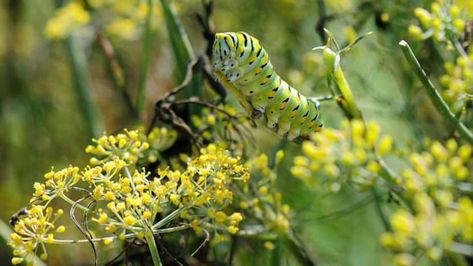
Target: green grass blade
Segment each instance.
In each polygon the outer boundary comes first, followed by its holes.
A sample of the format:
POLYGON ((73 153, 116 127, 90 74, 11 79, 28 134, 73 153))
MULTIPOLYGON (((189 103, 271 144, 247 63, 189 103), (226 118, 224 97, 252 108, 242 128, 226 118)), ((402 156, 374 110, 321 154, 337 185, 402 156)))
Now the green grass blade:
MULTIPOLYGON (((187 34, 177 18, 175 13, 167 0, 160 0, 163 10, 163 12, 168 31, 168 33, 171 44, 176 61, 176 77, 179 83, 185 78, 186 74, 187 65, 194 57, 194 53, 187 34)), ((195 75, 191 83, 187 88, 183 90, 182 95, 183 97, 196 96, 201 96, 201 87, 203 80, 201 75, 195 75)))
POLYGON ((76 97, 80 112, 85 122, 89 137, 96 137, 100 134, 101 128, 101 123, 98 117, 98 113, 92 101, 87 80, 86 67, 85 68, 86 61, 84 51, 77 46, 73 36, 69 37, 65 42, 66 49, 70 64, 76 97))
POLYGON ((140 69, 139 76, 137 93, 136 98, 136 109, 139 114, 144 108, 145 97, 145 93, 146 79, 149 66, 151 45, 152 37, 152 31, 151 27, 153 7, 153 0, 147 0, 147 7, 148 7, 145 25, 145 30, 143 40, 143 51, 140 64, 140 69))

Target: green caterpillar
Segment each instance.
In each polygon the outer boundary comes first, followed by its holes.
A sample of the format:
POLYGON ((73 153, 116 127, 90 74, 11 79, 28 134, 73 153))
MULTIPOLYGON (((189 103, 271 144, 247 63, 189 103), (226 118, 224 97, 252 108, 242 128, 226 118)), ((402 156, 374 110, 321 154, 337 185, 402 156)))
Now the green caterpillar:
POLYGON ((234 94, 246 110, 251 112, 253 119, 264 115, 268 127, 273 129, 281 136, 285 136, 290 140, 299 138, 306 139, 312 132, 319 131, 323 125, 319 109, 319 103, 302 95, 295 89, 289 85, 274 71, 268 55, 257 39, 243 32, 216 33, 211 59, 213 72, 224 86, 234 94))

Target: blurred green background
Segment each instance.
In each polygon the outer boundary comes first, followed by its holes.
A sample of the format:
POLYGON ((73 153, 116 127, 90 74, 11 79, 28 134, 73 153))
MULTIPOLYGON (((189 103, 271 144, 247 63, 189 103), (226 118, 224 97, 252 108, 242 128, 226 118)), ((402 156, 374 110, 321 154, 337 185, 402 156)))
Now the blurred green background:
MULTIPOLYGON (((61 1, 37 0, 1 0, 0 10, 0 219, 7 223, 12 214, 26 204, 33 190, 31 185, 53 166, 59 168, 71 164, 85 166, 87 158, 83 148, 89 143, 93 133, 111 133, 140 124, 147 125, 152 114, 152 104, 165 92, 177 84, 175 72, 176 63, 159 2, 155 0, 149 69, 145 84, 146 92, 144 111, 135 119, 123 94, 110 77, 106 60, 96 40, 97 31, 107 35, 123 68, 127 94, 134 98, 139 83, 144 17, 134 16, 129 34, 119 35, 128 29, 124 25, 111 27, 111 23, 125 16, 112 8, 100 7, 90 14, 90 24, 74 31, 72 38, 56 40, 47 38, 45 32, 47 21, 54 16, 55 8, 61 1), (80 94, 74 84, 76 75, 70 54, 83 63, 86 95, 91 100, 91 106, 81 107, 80 94), (83 111, 90 111, 89 118, 83 111)), ((405 35, 408 24, 414 19, 411 14, 413 8, 429 1, 391 1, 344 0, 340 1, 326 1, 327 26, 341 44, 353 37, 353 30, 360 35, 368 31, 375 33, 358 44, 351 52, 342 58, 342 66, 353 89, 355 97, 367 120, 375 120, 382 125, 383 131, 391 134, 401 141, 417 142, 424 136, 441 137, 446 133, 432 108, 403 61, 397 44, 405 35)), ((220 0, 215 2, 212 19, 215 31, 245 31, 261 40, 279 74, 308 96, 328 95, 321 55, 310 49, 323 44, 316 30, 316 24, 321 17, 319 1, 275 0, 256 1, 246 0, 238 1, 220 0)), ((289 175, 288 169, 281 169, 280 184, 284 199, 293 208, 298 218, 297 228, 321 265, 386 265, 386 255, 378 243, 378 236, 383 230, 381 222, 375 216, 374 207, 367 194, 348 189, 336 194, 315 194, 289 175)), ((194 14, 203 12, 201 1, 181 0, 171 1, 197 55, 205 53, 206 43, 194 14)), ((49 260, 50 265, 61 265, 65 259, 75 265, 88 265, 91 261, 90 248, 84 245, 72 252, 53 252, 49 260)), ((337 126, 342 115, 334 103, 322 103, 325 124, 329 127, 337 126)), ((269 151, 278 140, 277 136, 255 128, 262 151, 269 151)), ((0 265, 8 265, 11 257, 9 249, 2 238, 0 244, 0 265)), ((436 72, 436 59, 424 48, 421 58, 431 58, 424 63, 430 71, 436 72)), ((291 144, 287 149, 286 164, 288 168, 298 146, 291 144)), ((147 1, 116 0, 107 2, 136 5, 147 1)))

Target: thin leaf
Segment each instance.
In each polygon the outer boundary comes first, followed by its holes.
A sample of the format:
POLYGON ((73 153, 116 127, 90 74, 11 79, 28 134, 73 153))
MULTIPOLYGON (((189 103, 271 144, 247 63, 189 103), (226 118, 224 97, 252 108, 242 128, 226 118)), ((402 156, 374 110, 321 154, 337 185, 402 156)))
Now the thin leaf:
MULTIPOLYGON (((167 0, 160 0, 163 10, 163 12, 168 31, 168 34, 172 47, 176 61, 176 76, 179 83, 186 77, 186 67, 191 60, 195 57, 193 50, 186 32, 180 23, 174 11, 167 0)), ((183 97, 195 96, 200 97, 202 94, 201 89, 203 81, 202 75, 200 74, 194 76, 190 85, 181 92, 183 97)), ((190 114, 199 113, 200 107, 191 107, 190 114)))

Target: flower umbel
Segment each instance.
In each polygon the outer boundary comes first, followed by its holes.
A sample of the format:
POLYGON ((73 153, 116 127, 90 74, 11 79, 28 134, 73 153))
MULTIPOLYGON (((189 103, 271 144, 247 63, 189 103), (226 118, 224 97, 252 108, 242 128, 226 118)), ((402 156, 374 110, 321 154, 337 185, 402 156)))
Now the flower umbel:
POLYGON ((361 189, 372 186, 381 180, 380 176, 383 170, 380 164, 380 160, 391 152, 393 144, 393 140, 391 136, 387 135, 381 136, 379 126, 373 122, 366 125, 361 121, 357 120, 350 121, 352 122, 344 121, 340 130, 330 129, 324 129, 319 133, 312 135, 311 140, 303 142, 302 147, 303 155, 296 156, 294 160, 294 164, 291 170, 292 174, 310 185, 317 185, 322 182, 326 186, 332 191, 338 191, 345 183, 350 183, 361 189))

